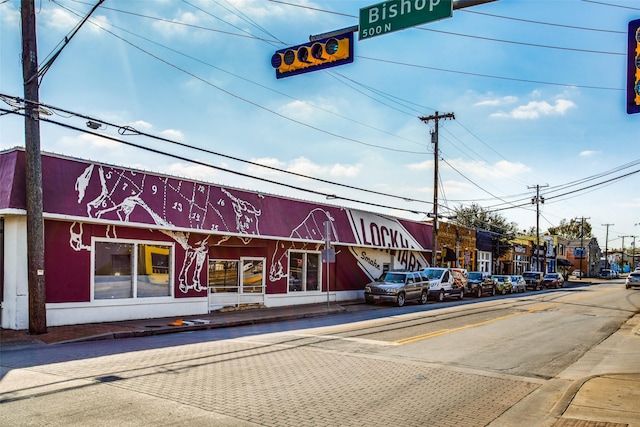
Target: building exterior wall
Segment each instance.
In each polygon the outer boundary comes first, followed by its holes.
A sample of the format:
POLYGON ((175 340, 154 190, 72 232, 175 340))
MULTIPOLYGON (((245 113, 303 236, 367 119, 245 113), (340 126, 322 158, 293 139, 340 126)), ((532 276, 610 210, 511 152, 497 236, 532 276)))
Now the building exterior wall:
POLYGON ((29 304, 27 282, 27 261, 26 216, 8 215, 4 217, 4 247, 3 292, 1 318, 2 327, 9 329, 28 329, 28 318, 29 304))
MULTIPOLYGON (((389 269, 417 270, 429 266, 431 225, 363 211, 284 198, 59 156, 43 155, 43 213, 45 220, 45 274, 47 321, 49 326, 68 324, 198 314, 226 305, 258 302, 267 306, 276 306, 361 298, 364 286, 389 269), (329 226, 329 238, 335 253, 335 262, 322 263, 322 254, 325 244, 325 223, 329 226), (218 286, 219 271, 227 266, 233 269, 237 283, 218 286)), ((2 323, 5 328, 22 329, 28 326, 27 260, 24 191, 24 151, 15 149, 0 154, 0 216, 5 220, 4 247, 16 247, 16 251, 5 251, 2 323)))

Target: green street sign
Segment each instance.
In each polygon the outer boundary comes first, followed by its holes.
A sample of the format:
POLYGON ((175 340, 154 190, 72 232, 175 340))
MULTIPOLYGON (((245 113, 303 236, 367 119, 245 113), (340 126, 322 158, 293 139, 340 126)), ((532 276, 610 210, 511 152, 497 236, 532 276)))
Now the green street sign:
POLYGON ((359 18, 359 40, 365 39, 400 30, 430 22, 446 18, 452 17, 453 7, 453 0, 390 0, 360 9, 359 18))

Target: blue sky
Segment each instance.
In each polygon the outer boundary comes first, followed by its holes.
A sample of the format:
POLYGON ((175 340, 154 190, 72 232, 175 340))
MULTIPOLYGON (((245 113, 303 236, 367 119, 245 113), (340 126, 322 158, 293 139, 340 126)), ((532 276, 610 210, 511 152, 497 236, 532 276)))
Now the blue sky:
MULTIPOLYGON (((625 108, 627 22, 640 18, 640 0, 503 0, 455 11, 452 18, 356 42, 354 63, 278 80, 269 61, 275 50, 308 42, 309 36, 357 25, 359 10, 378 1, 156 0, 106 0, 64 49, 40 82, 40 102, 118 126, 104 126, 96 132, 181 157, 177 159, 53 124, 41 123, 42 150, 285 196, 346 206, 420 220, 432 209, 434 164, 430 133, 434 123, 424 124, 418 117, 453 112, 456 120, 440 120, 439 211, 473 203, 495 210, 524 230, 536 225, 535 207, 524 205, 534 194, 533 185, 542 187, 541 231, 571 218, 588 217, 601 246, 605 247, 605 224, 609 223, 609 248, 622 246, 621 236, 640 235, 640 147, 640 114, 628 115, 625 108), (324 179, 323 183, 238 161, 234 158, 324 179), (124 126, 184 144, 178 145, 139 135, 121 135, 124 126), (227 172, 220 168, 312 190, 305 192, 227 172), (383 194, 335 186, 333 182, 383 194)), ((36 1, 39 63, 43 64, 96 2, 70 0, 36 1)), ((0 3, 0 94, 23 96, 19 0, 0 3)), ((0 149, 24 145, 24 118, 5 114, 0 117, 0 149)), ((52 110, 51 120, 87 130, 85 118, 52 110)))

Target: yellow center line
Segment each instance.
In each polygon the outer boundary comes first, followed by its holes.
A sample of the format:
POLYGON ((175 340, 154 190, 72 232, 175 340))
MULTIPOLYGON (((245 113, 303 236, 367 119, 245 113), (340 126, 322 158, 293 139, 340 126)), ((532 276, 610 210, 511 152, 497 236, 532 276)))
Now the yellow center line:
MULTIPOLYGON (((564 301, 540 305, 531 308, 526 311, 518 312, 491 319, 481 322, 450 329, 444 329, 420 335, 410 337, 394 341, 396 343, 401 345, 432 338, 455 332, 485 325, 498 321, 517 316, 547 309, 557 305, 575 301, 593 296, 591 293, 574 297, 564 301)), ((599 293, 604 293, 613 291, 613 289, 609 289, 611 290, 597 291, 599 293)))
POLYGON ((395 343, 400 344, 405 344, 439 336, 446 334, 463 330, 475 327, 484 325, 501 320, 502 320, 522 314, 523 313, 513 313, 508 315, 502 316, 496 318, 473 324, 471 324, 451 329, 445 329, 424 334, 407 338, 394 341, 395 343))

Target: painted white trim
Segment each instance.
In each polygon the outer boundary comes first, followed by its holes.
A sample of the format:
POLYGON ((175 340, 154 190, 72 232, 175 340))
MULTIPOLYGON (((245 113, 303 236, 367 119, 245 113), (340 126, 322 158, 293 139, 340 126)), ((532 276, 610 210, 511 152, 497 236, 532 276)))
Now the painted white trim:
MULTIPOLYGON (((327 292, 293 292, 288 294, 265 294, 265 307, 276 307, 291 306, 307 304, 327 303, 327 292)), ((331 291, 329 294, 329 301, 334 302, 364 300, 364 290, 350 290, 348 291, 331 291)))
POLYGON ((189 298, 172 298, 166 297, 148 304, 147 298, 140 298, 136 300, 110 300, 105 303, 47 303, 47 326, 54 326, 133 320, 208 314, 209 310, 206 297, 189 298))
POLYGON ((4 266, 3 270, 4 278, 4 295, 0 314, 2 327, 8 329, 27 329, 29 320, 28 281, 26 216, 5 216, 4 221, 4 266))

